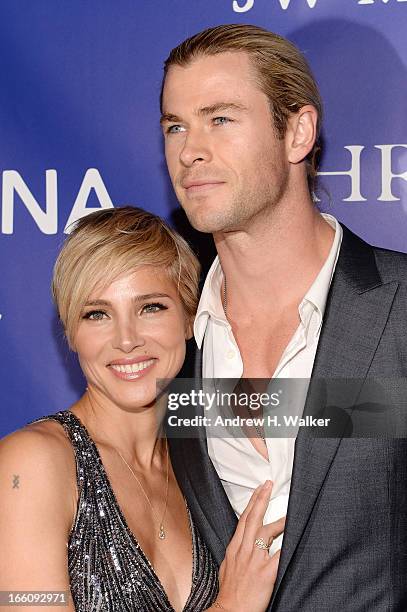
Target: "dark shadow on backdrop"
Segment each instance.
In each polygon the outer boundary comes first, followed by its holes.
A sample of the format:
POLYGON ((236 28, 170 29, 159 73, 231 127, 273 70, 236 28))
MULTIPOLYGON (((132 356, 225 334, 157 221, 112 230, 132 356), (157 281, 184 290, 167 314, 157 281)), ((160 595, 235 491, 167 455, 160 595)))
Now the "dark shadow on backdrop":
MULTIPOLYGON (((381 192, 380 161, 381 152, 374 145, 407 142, 407 114, 404 109, 407 97, 407 72, 403 62, 388 39, 372 27, 346 20, 334 19, 325 19, 292 31, 286 37, 296 44, 305 55, 318 81, 324 106, 325 126, 323 130, 324 150, 322 164, 330 151, 343 145, 358 144, 366 147, 362 154, 361 162, 366 169, 373 168, 378 171, 362 172, 362 192, 369 200, 376 199, 381 192), (373 133, 376 142, 371 142, 373 133)), ((350 167, 350 156, 344 156, 344 162, 339 168, 327 167, 320 170, 345 170, 350 167)), ((331 177, 322 177, 321 184, 329 190, 331 177)), ((400 197, 397 184, 402 182, 395 180, 393 192, 400 197)), ((382 202, 381 205, 401 204, 400 202, 390 203, 382 202)), ((348 178, 340 177, 340 181, 347 183, 348 178)), ((347 184, 346 191, 351 190, 347 184)), ((398 171, 395 163, 394 171, 398 171)))
POLYGON ((161 165, 163 176, 165 180, 166 198, 166 208, 170 211, 169 220, 170 224, 186 239, 195 252, 202 266, 202 272, 201 279, 205 277, 216 255, 216 251, 212 235, 199 232, 192 227, 189 222, 186 215, 180 206, 174 192, 168 173, 164 158, 161 165))

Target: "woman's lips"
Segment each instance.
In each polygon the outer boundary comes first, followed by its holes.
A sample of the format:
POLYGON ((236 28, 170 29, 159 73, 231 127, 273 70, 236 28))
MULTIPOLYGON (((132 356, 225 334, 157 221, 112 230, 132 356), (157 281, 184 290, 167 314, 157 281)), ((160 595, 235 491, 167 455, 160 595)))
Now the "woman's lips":
POLYGON ((122 380, 132 380, 140 378, 149 372, 155 364, 156 360, 155 357, 147 360, 130 363, 122 364, 116 363, 112 363, 108 366, 114 375, 122 380))

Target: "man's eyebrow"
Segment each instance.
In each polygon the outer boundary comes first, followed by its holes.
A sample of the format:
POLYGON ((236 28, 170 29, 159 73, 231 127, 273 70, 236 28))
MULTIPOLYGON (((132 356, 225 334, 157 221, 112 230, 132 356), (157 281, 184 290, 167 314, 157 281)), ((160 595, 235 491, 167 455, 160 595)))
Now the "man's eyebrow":
POLYGON ((181 120, 179 117, 173 114, 169 113, 163 113, 161 116, 160 120, 160 124, 162 124, 168 122, 180 122, 181 120))
MULTIPOLYGON (((195 113, 196 115, 201 116, 207 116, 219 112, 232 110, 239 111, 245 111, 249 109, 242 104, 234 102, 218 102, 211 105, 199 108, 195 113)), ((163 113, 160 119, 161 124, 168 122, 181 122, 181 118, 174 114, 170 113, 163 113)))
POLYGON ((242 111, 248 110, 245 105, 234 102, 219 102, 208 106, 199 108, 196 114, 203 116, 210 115, 218 112, 232 110, 238 111, 242 111))

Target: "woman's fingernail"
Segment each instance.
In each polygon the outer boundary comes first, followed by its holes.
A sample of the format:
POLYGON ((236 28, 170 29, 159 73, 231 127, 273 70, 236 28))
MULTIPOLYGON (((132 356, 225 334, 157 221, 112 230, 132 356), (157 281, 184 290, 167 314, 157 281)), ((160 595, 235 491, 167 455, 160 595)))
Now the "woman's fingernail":
POLYGON ((270 480, 266 480, 263 486, 265 490, 271 489, 272 485, 272 481, 270 480))

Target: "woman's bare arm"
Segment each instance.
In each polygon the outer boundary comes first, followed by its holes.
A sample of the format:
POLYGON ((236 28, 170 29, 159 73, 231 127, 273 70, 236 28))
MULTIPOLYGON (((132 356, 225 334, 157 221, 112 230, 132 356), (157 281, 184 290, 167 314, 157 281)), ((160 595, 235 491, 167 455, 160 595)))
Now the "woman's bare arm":
MULTIPOLYGON (((67 607, 46 606, 48 610, 65 610, 71 612, 75 610, 70 596, 67 560, 67 538, 76 509, 75 490, 75 464, 73 454, 68 441, 63 440, 64 433, 56 431, 57 424, 39 423, 27 427, 3 439, 0 443, 0 551, 0 591, 12 592, 17 591, 65 591, 70 603, 67 607)), ((10 612, 36 612, 39 606, 9 606, 10 612)))

